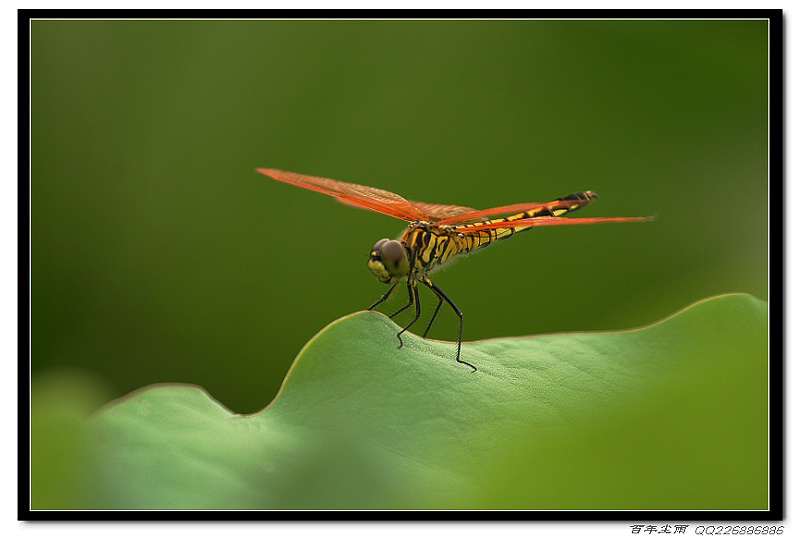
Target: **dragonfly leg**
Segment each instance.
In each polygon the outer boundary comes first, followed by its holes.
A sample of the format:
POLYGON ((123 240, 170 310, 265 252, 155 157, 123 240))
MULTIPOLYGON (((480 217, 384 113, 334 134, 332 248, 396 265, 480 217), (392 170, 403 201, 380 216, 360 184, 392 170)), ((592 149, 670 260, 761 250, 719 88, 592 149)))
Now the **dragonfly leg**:
POLYGON ((419 294, 418 289, 414 281, 413 288, 415 308, 415 316, 397 335, 400 342, 399 348, 402 348, 403 344, 401 336, 402 332, 403 333, 420 318, 420 309, 419 294))
POLYGON ((387 291, 387 292, 382 295, 381 298, 369 307, 368 310, 372 310, 378 305, 387 299, 397 284, 397 282, 395 282, 387 291))
POLYGON ((463 328, 463 315, 461 311, 445 293, 429 279, 425 278, 422 282, 427 286, 438 296, 449 304, 459 318, 459 334, 458 336, 456 362, 464 364, 473 369, 473 373, 477 371, 477 368, 473 365, 460 359, 460 355, 462 342, 463 328))
POLYGON ((413 281, 410 277, 407 282, 408 296, 409 296, 408 303, 389 316, 390 320, 391 319, 408 308, 414 304, 414 290, 413 281))
POLYGON ((431 327, 435 319, 444 300, 442 297, 437 295, 439 301, 435 310, 428 324, 424 333, 423 333, 422 337, 425 338, 431 327))

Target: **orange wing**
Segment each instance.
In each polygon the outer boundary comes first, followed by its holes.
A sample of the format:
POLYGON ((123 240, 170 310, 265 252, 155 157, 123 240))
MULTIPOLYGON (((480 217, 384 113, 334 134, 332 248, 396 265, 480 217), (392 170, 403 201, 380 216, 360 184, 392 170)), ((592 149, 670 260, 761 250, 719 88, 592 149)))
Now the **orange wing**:
POLYGON ((370 210, 409 221, 425 218, 424 214, 401 196, 383 190, 329 179, 304 175, 273 169, 257 169, 257 171, 273 179, 326 194, 335 198, 345 204, 370 210))
MULTIPOLYGON (((462 206, 433 204, 409 201, 394 193, 371 187, 273 169, 257 169, 257 171, 273 179, 307 189, 323 193, 333 197, 344 204, 369 210, 408 221, 422 220, 433 221, 440 225, 459 225, 473 223, 487 217, 523 211, 534 212, 553 203, 523 203, 478 210, 462 206)), ((468 228, 473 231, 522 226, 548 226, 574 224, 586 224, 606 222, 631 222, 653 220, 646 217, 567 218, 554 217, 536 217, 493 223, 474 224, 468 228)))
POLYGON ((394 193, 376 188, 324 178, 310 176, 273 169, 257 169, 257 171, 273 179, 326 194, 335 198, 342 203, 409 221, 420 220, 436 221, 467 212, 475 212, 472 208, 450 205, 431 204, 409 201, 394 193))
POLYGON ((641 222, 652 221, 653 217, 615 217, 581 218, 546 217, 535 217, 508 221, 500 221, 467 226, 469 231, 475 231, 501 228, 569 225, 617 222, 641 222))

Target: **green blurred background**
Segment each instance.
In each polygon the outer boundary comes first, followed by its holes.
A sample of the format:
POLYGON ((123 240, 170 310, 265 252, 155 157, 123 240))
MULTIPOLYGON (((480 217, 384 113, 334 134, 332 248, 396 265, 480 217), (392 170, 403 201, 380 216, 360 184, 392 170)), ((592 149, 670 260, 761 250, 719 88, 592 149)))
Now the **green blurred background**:
MULTIPOLYGON (((367 252, 376 240, 401 233, 404 222, 337 204, 327 197, 269 180, 253 169, 271 167, 380 187, 415 200, 477 207, 550 199, 580 190, 595 190, 601 197, 579 216, 656 215, 655 222, 539 229, 498 245, 433 277, 465 313, 464 340, 565 331, 627 328, 651 323, 701 298, 724 292, 745 292, 767 300, 767 21, 37 21, 31 24, 32 146, 32 366, 34 378, 58 367, 104 383, 109 399, 154 382, 183 382, 201 385, 228 408, 242 413, 260 410, 273 398, 293 358, 308 339, 337 317, 368 307, 385 289, 366 269, 367 252)), ((458 328, 454 315, 444 311, 431 336, 452 341, 458 328)), ((427 313, 436 302, 422 291, 427 313)))

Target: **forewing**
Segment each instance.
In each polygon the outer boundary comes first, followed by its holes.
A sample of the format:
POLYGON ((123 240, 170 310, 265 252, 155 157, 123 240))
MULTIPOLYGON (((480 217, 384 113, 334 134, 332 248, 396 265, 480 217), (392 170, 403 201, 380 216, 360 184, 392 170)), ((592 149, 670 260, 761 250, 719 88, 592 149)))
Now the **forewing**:
POLYGON ((273 169, 257 169, 257 171, 272 179, 322 193, 333 197, 344 204, 369 210, 409 221, 424 219, 426 215, 414 205, 399 195, 388 191, 361 185, 273 169))

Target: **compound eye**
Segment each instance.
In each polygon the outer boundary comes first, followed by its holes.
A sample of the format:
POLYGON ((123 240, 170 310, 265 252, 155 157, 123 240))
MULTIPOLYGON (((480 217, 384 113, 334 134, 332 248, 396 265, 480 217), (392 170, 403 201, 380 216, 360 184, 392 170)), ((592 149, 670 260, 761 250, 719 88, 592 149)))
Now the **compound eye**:
POLYGON ((381 247, 387 242, 389 241, 387 237, 383 239, 379 240, 373 247, 371 251, 373 252, 376 251, 380 252, 381 247))
POLYGON ((403 275, 407 274, 409 265, 407 255, 405 249, 399 241, 395 240, 390 240, 381 244, 380 249, 381 258, 389 272, 393 274, 399 274, 403 275))
POLYGON ((376 248, 380 249, 381 256, 383 261, 392 263, 396 265, 405 256, 405 252, 401 244, 395 240, 390 241, 385 241, 379 242, 380 246, 376 244, 376 248))

